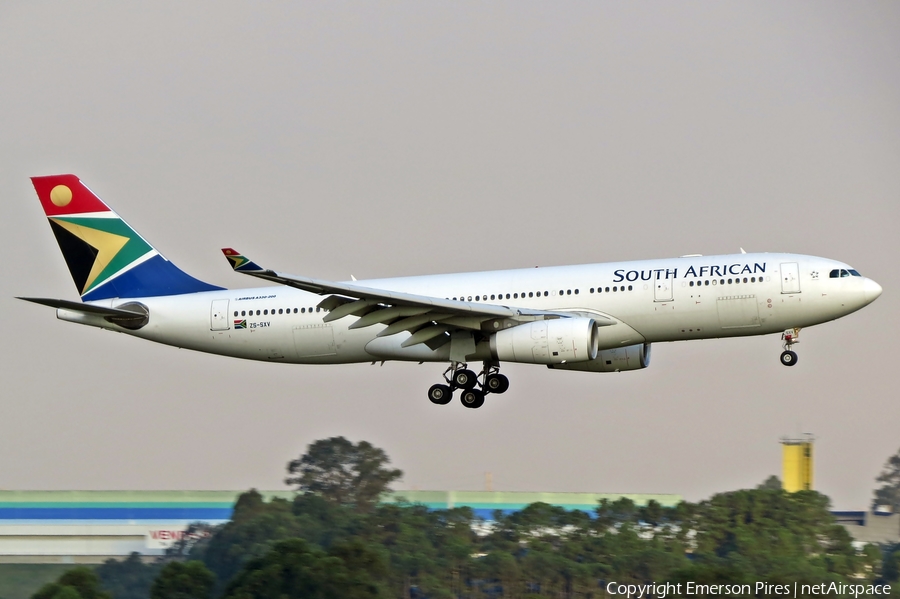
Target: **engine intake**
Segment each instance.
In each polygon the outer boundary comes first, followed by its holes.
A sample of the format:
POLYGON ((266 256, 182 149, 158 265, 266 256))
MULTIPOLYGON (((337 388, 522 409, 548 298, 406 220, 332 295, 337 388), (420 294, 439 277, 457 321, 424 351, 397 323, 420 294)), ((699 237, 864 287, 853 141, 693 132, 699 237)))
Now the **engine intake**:
POLYGON ((598 327, 594 320, 589 318, 562 318, 531 322, 500 331, 490 337, 491 354, 496 360, 524 363, 555 365, 594 360, 598 355, 598 327))

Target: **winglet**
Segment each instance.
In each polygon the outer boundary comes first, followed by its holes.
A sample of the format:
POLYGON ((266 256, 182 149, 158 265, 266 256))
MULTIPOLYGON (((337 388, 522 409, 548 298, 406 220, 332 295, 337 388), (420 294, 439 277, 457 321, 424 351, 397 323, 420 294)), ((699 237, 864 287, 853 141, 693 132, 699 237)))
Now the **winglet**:
POLYGON ((232 248, 224 248, 221 250, 230 263, 234 271, 241 272, 261 272, 265 270, 232 248))

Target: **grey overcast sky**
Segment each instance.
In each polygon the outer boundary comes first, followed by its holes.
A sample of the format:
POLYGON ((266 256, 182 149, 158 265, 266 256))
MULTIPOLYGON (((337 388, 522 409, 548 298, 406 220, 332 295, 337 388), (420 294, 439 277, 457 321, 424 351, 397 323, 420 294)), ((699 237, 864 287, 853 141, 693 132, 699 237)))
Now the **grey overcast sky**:
POLYGON ((488 470, 498 490, 679 493, 691 500, 758 483, 780 470, 780 436, 805 431, 817 435, 816 485, 840 508, 865 508, 885 459, 900 448, 897 372, 900 182, 900 2, 640 2, 365 2, 43 2, 0 4, 0 179, 5 215, 0 221, 3 248, 0 427, 0 489, 283 489, 284 465, 314 440, 337 434, 383 447, 405 474, 400 489, 481 489, 488 470), (12 299, 14 295, 78 298, 30 183, 29 176, 74 172, 177 265, 206 282, 244 288, 254 282, 232 273, 218 248, 233 246, 271 268, 323 278, 376 277, 750 251, 790 251, 844 260, 883 285, 883 297, 856 315, 803 331, 796 368, 780 366, 778 336, 655 345, 648 370, 617 374, 562 373, 535 366, 507 366, 513 387, 478 410, 433 406, 424 395, 444 366, 401 364, 312 367, 246 362, 184 351, 56 320, 53 310, 12 299))

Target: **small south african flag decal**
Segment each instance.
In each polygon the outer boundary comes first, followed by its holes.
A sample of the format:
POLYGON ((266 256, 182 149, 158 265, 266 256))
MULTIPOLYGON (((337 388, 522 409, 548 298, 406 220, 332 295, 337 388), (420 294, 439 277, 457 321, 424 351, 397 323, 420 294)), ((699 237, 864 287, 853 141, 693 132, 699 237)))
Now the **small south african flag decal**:
POLYGON ((235 320, 234 322, 234 326, 235 330, 242 329, 247 329, 247 323, 246 319, 242 320, 235 320))

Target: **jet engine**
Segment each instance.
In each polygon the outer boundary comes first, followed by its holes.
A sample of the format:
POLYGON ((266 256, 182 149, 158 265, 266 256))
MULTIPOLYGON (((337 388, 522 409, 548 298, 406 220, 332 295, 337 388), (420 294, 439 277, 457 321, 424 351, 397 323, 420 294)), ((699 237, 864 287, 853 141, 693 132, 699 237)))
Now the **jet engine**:
POLYGON ((551 364, 547 367, 554 369, 594 372, 614 372, 643 369, 649 366, 651 353, 651 343, 642 343, 629 346, 603 350, 599 352, 596 358, 585 362, 558 364, 551 364))
POLYGON ((592 318, 561 318, 533 322, 519 325, 498 332, 491 336, 490 341, 491 354, 496 360, 525 363, 556 365, 593 360, 598 356, 598 326, 592 318))

